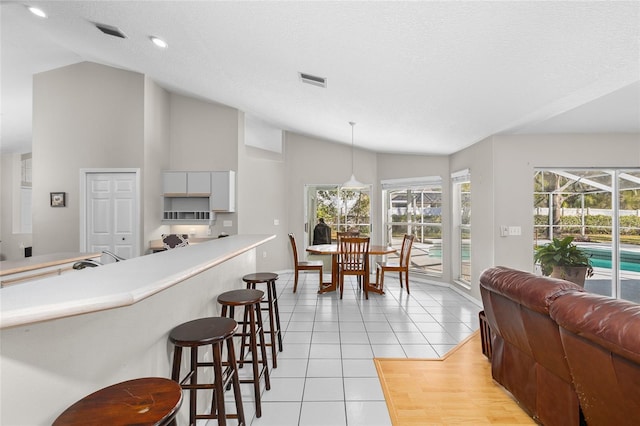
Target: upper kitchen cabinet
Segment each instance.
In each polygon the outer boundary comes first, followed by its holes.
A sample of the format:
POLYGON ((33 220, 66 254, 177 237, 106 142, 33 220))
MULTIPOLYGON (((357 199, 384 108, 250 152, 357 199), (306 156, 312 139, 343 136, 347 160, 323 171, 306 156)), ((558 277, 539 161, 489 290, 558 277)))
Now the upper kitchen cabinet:
POLYGON ((165 197, 209 197, 211 193, 211 172, 193 172, 171 171, 163 173, 163 191, 165 197))
POLYGON ((235 212, 235 171, 194 172, 178 171, 168 171, 163 173, 163 210, 162 221, 166 223, 179 224, 199 224, 206 223, 216 217, 212 213, 218 213, 235 212))
POLYGON ((236 172, 232 170, 227 171, 215 171, 211 172, 211 188, 210 207, 212 212, 235 212, 235 194, 236 172))

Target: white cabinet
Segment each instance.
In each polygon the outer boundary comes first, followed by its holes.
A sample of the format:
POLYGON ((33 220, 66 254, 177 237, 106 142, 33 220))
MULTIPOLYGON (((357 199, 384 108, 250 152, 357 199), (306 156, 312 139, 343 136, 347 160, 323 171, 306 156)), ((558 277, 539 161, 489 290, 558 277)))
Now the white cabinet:
POLYGON ((210 172, 171 172, 163 172, 163 192, 165 197, 178 196, 208 197, 211 192, 211 181, 210 172))
POLYGON ((187 172, 187 193, 189 196, 208 197, 211 192, 211 183, 210 172, 187 172))
POLYGON ((235 212, 235 188, 236 176, 235 171, 229 170, 231 171, 217 171, 211 172, 211 186, 210 207, 211 211, 218 212, 235 212))
POLYGON ((235 212, 235 171, 196 172, 176 171, 163 172, 163 222, 178 224, 200 224, 208 222, 213 217, 212 212, 235 212))

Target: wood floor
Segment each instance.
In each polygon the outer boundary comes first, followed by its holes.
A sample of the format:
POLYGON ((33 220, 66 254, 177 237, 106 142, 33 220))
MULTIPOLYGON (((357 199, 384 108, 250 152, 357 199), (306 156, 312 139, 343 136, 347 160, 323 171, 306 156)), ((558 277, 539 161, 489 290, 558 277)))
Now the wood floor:
POLYGON ((406 359, 378 358, 374 360, 382 385, 393 426, 416 425, 454 425, 458 424, 477 425, 532 425, 536 424, 518 405, 509 394, 492 380, 489 361, 482 355, 479 332, 476 332, 441 359, 406 359))

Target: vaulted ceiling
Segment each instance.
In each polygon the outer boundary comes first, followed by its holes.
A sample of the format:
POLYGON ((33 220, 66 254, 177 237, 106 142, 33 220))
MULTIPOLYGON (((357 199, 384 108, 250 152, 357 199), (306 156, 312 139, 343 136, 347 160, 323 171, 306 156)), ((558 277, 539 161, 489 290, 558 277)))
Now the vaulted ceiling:
POLYGON ((356 121, 355 145, 378 152, 451 154, 496 133, 597 132, 640 132, 640 3, 636 1, 602 2, 527 2, 382 1, 378 2, 280 1, 246 2, 228 1, 30 1, 49 15, 45 19, 33 16, 21 2, 1 2, 1 64, 2 152, 27 151, 31 140, 31 75, 84 60, 144 73, 169 90, 229 105, 282 129, 344 143, 351 143, 350 121, 356 121), (328 79, 326 88, 300 82, 299 71, 328 79), (95 27, 95 22, 117 28, 127 35, 125 39, 105 35, 95 27), (168 49, 157 49, 148 38, 156 35, 168 42, 168 49))

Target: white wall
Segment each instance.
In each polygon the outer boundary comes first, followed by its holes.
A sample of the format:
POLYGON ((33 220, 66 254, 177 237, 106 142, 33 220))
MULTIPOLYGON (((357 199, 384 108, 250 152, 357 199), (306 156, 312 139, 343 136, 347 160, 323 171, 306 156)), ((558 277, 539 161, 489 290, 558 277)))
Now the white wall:
MULTIPOLYGON (((219 104, 208 102, 177 94, 171 92, 170 99, 170 121, 169 125, 170 143, 170 157, 169 170, 204 171, 236 170, 240 174, 238 168, 238 110, 219 104)), ((211 225, 211 235, 215 236, 223 232, 230 234, 238 234, 238 224, 237 213, 218 213, 216 221, 211 225), (232 221, 232 227, 223 227, 223 221, 232 221)), ((174 232, 183 232, 194 227, 190 226, 171 227, 174 232)))
POLYGON ((144 78, 141 74, 85 62, 34 75, 33 107, 33 255, 56 252, 79 250, 79 234, 80 208, 79 204, 80 168, 143 168, 144 128, 144 78), (53 209, 49 204, 49 192, 67 192, 67 207, 53 209))
POLYGON ((161 216, 163 209, 162 196, 162 171, 169 169, 169 155, 170 151, 169 134, 170 94, 146 76, 145 78, 144 115, 144 165, 141 190, 143 198, 142 211, 143 233, 141 237, 141 246, 144 253, 150 240, 161 239, 161 234, 169 232, 169 225, 161 225, 161 216))
MULTIPOLYGON (((226 106, 168 92, 143 75, 102 65, 85 62, 39 74, 34 77, 33 174, 34 186, 33 229, 35 254, 79 250, 79 225, 80 219, 79 188, 81 168, 140 168, 142 173, 141 204, 142 232, 140 244, 142 254, 151 240, 167 232, 189 232, 193 227, 172 227, 161 224, 161 172, 165 170, 238 170, 238 110, 226 106), (67 208, 49 208, 49 192, 60 191, 67 193, 67 208)), ((220 214, 211 228, 212 235, 237 233, 237 213, 220 214), (222 227, 224 220, 231 221, 232 227, 222 227)), ((198 226, 198 233, 205 234, 207 227, 198 226)))
POLYGON ((282 152, 282 131, 280 131, 280 148, 275 141, 277 130, 263 122, 256 123, 254 119, 246 122, 246 114, 240 114, 238 123, 239 133, 238 156, 239 160, 238 187, 238 233, 243 234, 275 234, 276 238, 259 247, 257 255, 257 270, 275 272, 293 268, 287 235, 289 231, 289 193, 285 191, 287 179, 286 175, 285 156, 282 152), (251 145, 245 144, 248 132, 251 136, 251 145), (269 150, 257 148, 257 146, 269 147, 269 150))
POLYGON ((257 263, 259 270, 273 272, 293 267, 290 263, 290 254, 288 238, 289 208, 288 202, 289 196, 282 188, 286 187, 285 164, 281 155, 248 146, 240 147, 244 152, 242 157, 240 169, 242 173, 237 176, 240 188, 238 201, 239 209, 239 234, 252 234, 259 233, 276 234, 276 239, 263 244, 259 249, 257 263))

